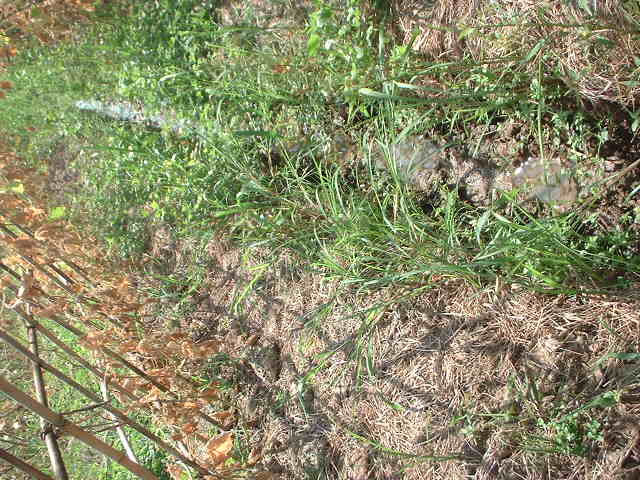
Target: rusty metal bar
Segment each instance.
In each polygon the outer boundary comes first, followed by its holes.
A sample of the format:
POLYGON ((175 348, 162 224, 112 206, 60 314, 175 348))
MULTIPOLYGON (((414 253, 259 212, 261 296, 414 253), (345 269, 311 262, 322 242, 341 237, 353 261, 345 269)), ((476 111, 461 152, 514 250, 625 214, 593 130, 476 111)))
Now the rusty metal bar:
POLYGON ((0 458, 1 458, 18 469, 37 480, 54 480, 53 478, 20 459, 16 457, 4 449, 0 448, 0 458))
POLYGON ((18 389, 4 378, 4 376, 0 376, 0 390, 26 408, 34 412, 51 424, 55 426, 62 431, 69 434, 88 445, 108 456, 124 467, 144 480, 159 480, 154 474, 144 467, 138 464, 132 462, 121 452, 115 449, 95 436, 72 423, 67 421, 60 415, 54 412, 33 398, 18 389))

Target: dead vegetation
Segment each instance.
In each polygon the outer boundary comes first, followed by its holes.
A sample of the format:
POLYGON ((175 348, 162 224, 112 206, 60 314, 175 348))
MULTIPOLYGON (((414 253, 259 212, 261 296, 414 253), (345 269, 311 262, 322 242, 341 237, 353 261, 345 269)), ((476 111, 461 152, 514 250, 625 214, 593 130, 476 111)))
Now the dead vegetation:
POLYGON ((240 363, 212 367, 237 383, 227 399, 237 406, 236 426, 247 433, 241 441, 261 450, 264 466, 285 478, 385 479, 524 478, 630 478, 635 467, 638 386, 633 373, 638 367, 632 346, 638 344, 639 300, 635 287, 614 296, 544 296, 497 283, 495 288, 480 290, 457 280, 414 296, 391 289, 362 295, 323 280, 322 274, 303 272, 295 257, 284 256, 265 272, 262 252, 243 253, 220 237, 209 242, 210 267, 205 281, 191 299, 193 313, 183 318, 181 327, 199 337, 220 339, 240 363), (564 445, 560 439, 563 418, 607 392, 617 392, 621 397, 606 408, 588 409, 581 421, 597 422, 600 441, 589 439, 584 431, 564 445), (587 456, 568 455, 572 448, 589 447, 587 456))
MULTIPOLYGON (((146 331, 137 319, 137 313, 152 300, 142 298, 127 271, 126 263, 115 264, 104 260, 104 256, 91 238, 72 227, 65 219, 54 219, 46 210, 52 180, 60 171, 58 162, 51 162, 49 176, 25 167, 22 160, 5 145, 0 152, 0 283, 3 301, 0 334, 4 343, 42 367, 62 382, 45 385, 52 396, 66 384, 96 404, 78 409, 81 413, 102 406, 113 416, 117 427, 124 425, 132 428, 175 457, 176 462, 167 467, 178 479, 187 464, 208 479, 232 478, 239 467, 226 465, 233 449, 233 432, 227 431, 231 412, 211 410, 211 405, 220 397, 217 383, 202 384, 190 378, 204 367, 202 361, 220 352, 220 342, 212 339, 195 342, 185 333, 164 330, 146 331), (93 375, 103 382, 103 396, 111 388, 118 403, 114 405, 91 390, 93 383, 84 385, 62 372, 69 363, 79 365, 86 375, 93 375), (132 412, 144 412, 171 432, 176 446, 171 446, 129 417, 132 412), (37 345, 35 332, 40 333, 44 354, 39 358, 37 346, 32 354, 21 343, 23 327, 33 330, 32 345, 37 345), (86 349, 83 356, 74 350, 78 343, 86 349), (63 340, 67 335, 73 338, 72 342, 63 340)), ((47 394, 40 395, 37 402, 14 386, 24 384, 26 373, 18 365, 18 357, 2 353, 3 362, 12 362, 10 383, 2 376, 2 392, 43 418, 42 430, 44 439, 52 424, 111 457, 142 478, 157 479, 133 457, 117 452, 89 431, 78 428, 72 412, 64 415, 47 410, 47 394)), ((12 433, 10 421, 6 420, 0 424, 4 439, 9 441, 18 457, 25 457, 28 450, 19 433, 12 433)), ((256 464, 260 458, 255 455, 242 465, 243 470, 256 464)), ((64 464, 52 459, 52 469, 57 472, 65 469, 64 464)), ((8 399, 2 401, 2 409, 13 413, 12 402, 8 399)), ((45 386, 41 372, 35 386, 44 392, 45 386)), ((89 418, 103 419, 100 412, 89 418)))
POLYGON ((535 77, 540 64, 545 64, 545 71, 553 71, 571 88, 575 88, 583 98, 592 102, 607 101, 629 106, 635 105, 639 92, 637 53, 640 49, 640 38, 637 34, 637 7, 615 0, 591 4, 571 1, 546 3, 534 0, 517 0, 506 2, 449 0, 431 3, 411 0, 395 0, 395 7, 404 42, 411 42, 414 49, 428 56, 443 60, 461 58, 463 54, 471 55, 475 62, 497 63, 507 68, 526 69, 535 77))
POLYGON ((95 0, 46 0, 42 1, 26 0, 9 1, 3 0, 0 3, 0 26, 4 39, 0 37, 0 45, 7 53, 11 52, 15 53, 15 45, 28 42, 36 42, 43 45, 49 45, 68 38, 79 25, 88 22, 88 12, 94 11, 95 0))

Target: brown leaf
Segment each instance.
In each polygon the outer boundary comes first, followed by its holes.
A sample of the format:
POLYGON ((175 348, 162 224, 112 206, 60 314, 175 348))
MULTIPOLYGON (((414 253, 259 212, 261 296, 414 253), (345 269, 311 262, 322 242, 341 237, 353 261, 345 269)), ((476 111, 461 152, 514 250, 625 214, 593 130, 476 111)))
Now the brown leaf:
POLYGON ((216 388, 208 388, 206 389, 200 393, 200 398, 205 399, 203 400, 211 401, 217 399, 219 396, 219 390, 216 388))
POLYGON ((11 304, 7 304, 7 308, 13 309, 19 305, 24 301, 28 301, 38 295, 38 290, 34 286, 34 278, 32 270, 29 270, 23 274, 22 279, 22 283, 18 290, 15 301, 11 304))
MULTIPOLYGON (((43 209, 33 205, 31 205, 27 207, 26 206, 25 211, 30 217, 34 218, 39 217, 43 217, 47 216, 47 212, 43 209)), ((56 230, 60 232, 64 231, 64 226, 59 223, 52 223, 48 225, 39 228, 46 229, 53 231, 56 230)))
POLYGON ((139 399, 140 404, 141 403, 150 403, 158 400, 162 398, 163 394, 163 392, 156 387, 152 387, 149 393, 143 397, 139 399))
MULTIPOLYGON (((189 337, 187 335, 183 333, 176 332, 168 335, 169 338, 176 341, 179 340, 183 340, 189 337)), ((156 302, 158 300, 151 300, 152 302, 156 302)), ((146 301, 149 302, 149 300, 146 301)))
POLYGON ((232 410, 226 411, 216 413, 211 416, 221 424, 223 429, 229 429, 237 422, 237 418, 234 414, 232 410))
POLYGON ((212 415, 213 418, 221 422, 223 422, 227 419, 231 417, 233 414, 231 410, 226 411, 218 412, 212 415))
POLYGON ((134 340, 131 340, 120 343, 118 346, 118 349, 120 353, 131 352, 135 351, 138 343, 134 340))
POLYGON ((182 403, 182 407, 189 410, 198 409, 199 407, 198 403, 193 401, 186 401, 182 403))
POLYGON ((186 341, 182 342, 182 353, 186 358, 193 359, 202 359, 212 355, 219 352, 220 342, 216 340, 209 340, 196 344, 186 341))
POLYGON ((50 38, 46 33, 42 32, 38 32, 37 34, 36 32, 36 37, 42 42, 40 43, 47 44, 50 40, 50 38))
POLYGON ((63 313, 68 306, 67 304, 60 304, 56 303, 40 309, 36 310, 34 314, 41 317, 48 317, 63 313))
POLYGON ((134 393, 139 387, 139 383, 137 379, 132 377, 129 377, 124 380, 121 385, 123 389, 124 389, 132 393, 134 393))
POLYGON ((182 432, 185 434, 190 434, 196 431, 197 429, 197 423, 186 423, 182 428, 182 432))
POLYGON ((46 225, 41 227, 36 230, 34 235, 36 239, 41 241, 46 240, 55 240, 57 235, 58 237, 62 233, 60 225, 51 224, 53 225, 46 225))
POLYGON ((260 447, 256 447, 251 450, 247 463, 249 464, 247 465, 254 465, 259 462, 262 458, 262 448, 260 447))
POLYGON ((279 65, 274 65, 272 68, 273 72, 281 74, 290 71, 290 66, 282 64, 277 64, 279 65))
POLYGON ((139 303, 123 303, 117 306, 119 307, 116 310, 119 314, 135 312, 139 311, 140 309, 143 305, 139 303))
POLYGON ((224 462, 229 458, 230 458, 233 447, 233 440, 232 433, 228 432, 216 438, 214 438, 208 441, 206 447, 209 458, 214 464, 218 465, 224 462))

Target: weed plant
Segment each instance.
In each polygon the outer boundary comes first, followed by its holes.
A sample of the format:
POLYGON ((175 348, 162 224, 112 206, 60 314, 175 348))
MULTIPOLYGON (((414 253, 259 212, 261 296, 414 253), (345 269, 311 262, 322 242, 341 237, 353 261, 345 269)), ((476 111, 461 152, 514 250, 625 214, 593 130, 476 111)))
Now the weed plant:
MULTIPOLYGON (((425 213, 423 199, 396 180, 383 180, 371 162, 371 147, 414 133, 454 135, 473 152, 480 141, 471 133, 507 119, 521 121, 530 131, 529 139, 541 146, 562 143, 583 157, 589 144, 606 142, 607 123, 591 121, 564 100, 574 94, 547 71, 532 79, 517 65, 477 64, 467 57, 455 63, 426 62, 404 45, 396 45, 383 24, 364 14, 360 2, 353 0, 342 11, 334 4, 320 2, 310 17, 308 31, 220 26, 212 4, 190 1, 158 2, 136 9, 134 15, 108 27, 103 26, 82 42, 52 50, 35 49, 22 56, 10 71, 17 88, 4 104, 16 131, 32 125, 46 138, 52 133, 83 136, 86 148, 97 152, 87 169, 87 203, 104 238, 124 255, 138 255, 144 248, 150 222, 161 221, 188 235, 223 227, 244 244, 269 246, 276 256, 282 249, 293 249, 329 275, 363 287, 424 282, 436 275, 463 277, 480 285, 497 277, 535 289, 571 292, 619 285, 605 281, 614 270, 621 279, 638 268, 635 241, 625 229, 589 234, 589 218, 577 213, 542 215, 505 194, 488 207, 471 206, 455 191, 442 187, 425 213), (71 107, 75 99, 90 97, 133 99, 158 110, 168 105, 185 117, 196 119, 207 130, 206 139, 178 138, 167 133, 84 117, 71 107), (327 161, 321 154, 338 129, 344 132, 362 153, 360 161, 343 168, 339 159, 327 161), (435 96, 415 81, 427 75, 443 85, 435 96), (294 152, 285 149, 292 141, 303 145, 294 152), (45 89, 43 85, 53 74, 57 81, 45 89)), ((39 144, 45 140, 37 135, 29 141, 39 144)), ((533 62, 533 51, 520 62, 533 62)))
POLYGON ((311 16, 306 47, 298 40, 285 41, 281 32, 260 32, 261 43, 231 28, 217 26, 211 13, 182 1, 179 8, 155 7, 139 15, 119 50, 129 56, 120 75, 118 95, 157 105, 166 102, 204 123, 211 133, 201 144, 125 127, 116 128, 108 142, 110 149, 93 179, 96 206, 111 204, 110 239, 122 246, 143 235, 147 217, 129 215, 132 210, 151 206, 152 216, 185 232, 224 225, 246 244, 270 246, 276 255, 283 248, 293 249, 332 276, 363 286, 421 282, 433 275, 462 276, 477 283, 492 282, 496 275, 532 288, 574 291, 580 286, 603 287, 603 271, 635 271, 633 239, 621 232, 602 236, 584 236, 585 218, 575 214, 541 216, 519 206, 507 195, 488 208, 470 207, 455 192, 441 190, 437 208, 427 215, 420 207, 418 197, 396 181, 383 182, 369 165, 367 142, 388 142, 408 132, 464 132, 506 116, 520 119, 531 127, 531 137, 542 144, 567 135, 572 148, 580 149, 603 133, 558 101, 572 93, 554 81, 529 78, 519 70, 498 70, 464 60, 459 65, 424 64, 404 46, 394 46, 380 25, 368 23, 356 1, 348 4, 346 17, 339 17, 334 5, 322 4, 311 16), (364 169, 354 166, 351 179, 338 164, 318 159, 322 142, 333 137, 339 108, 347 109, 344 129, 362 149, 364 169), (449 96, 423 99, 412 94, 411 79, 428 72, 447 84, 449 96), (266 172, 265 164, 276 146, 302 136, 308 144, 300 151, 286 155, 279 170, 266 172), (548 124, 539 124, 541 115, 551 118, 548 124))

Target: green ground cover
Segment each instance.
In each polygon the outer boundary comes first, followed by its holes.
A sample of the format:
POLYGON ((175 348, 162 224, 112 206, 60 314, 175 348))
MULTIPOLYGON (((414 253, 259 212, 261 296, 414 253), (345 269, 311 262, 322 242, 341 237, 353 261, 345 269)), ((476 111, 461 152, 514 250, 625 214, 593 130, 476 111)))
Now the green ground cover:
POLYGON ((583 288, 606 289, 624 281, 625 272, 637 271, 635 230, 627 228, 639 220, 633 209, 609 231, 600 231, 592 212, 575 208, 562 215, 529 204, 523 205, 504 192, 487 206, 471 205, 457 189, 441 186, 429 200, 405 187, 397 178, 382 178, 369 160, 373 148, 416 133, 436 138, 444 133, 471 151, 478 146, 477 132, 516 118, 530 130, 529 140, 543 146, 561 142, 579 162, 599 150, 614 127, 608 116, 588 117, 578 105, 564 101, 575 94, 548 71, 534 78, 512 66, 489 66, 464 59, 456 63, 428 62, 392 40, 383 23, 371 23, 353 3, 344 19, 336 15, 338 9, 327 4, 313 12, 309 28, 290 31, 261 29, 250 26, 224 27, 216 24, 215 10, 197 2, 159 3, 114 22, 71 44, 28 51, 15 62, 8 78, 17 86, 3 106, 14 132, 41 150, 53 136, 79 137, 101 155, 88 168, 86 201, 106 240, 125 254, 141 253, 148 217, 169 223, 185 235, 226 227, 244 244, 268 245, 275 254, 287 247, 296 250, 332 277, 368 288, 383 284, 412 284, 434 275, 463 277, 480 285, 497 277, 535 289, 573 293, 583 288), (159 111, 167 104, 184 118, 195 119, 207 129, 207 138, 198 141, 82 116, 72 104, 86 97, 135 100, 159 111), (321 155, 340 133, 360 151, 362 159, 350 164, 338 156, 321 155), (416 84, 421 74, 437 80, 449 95, 430 99, 416 84), (611 283, 605 272, 620 271, 620 279, 611 283), (34 126, 39 134, 26 136, 24 127, 34 126), (295 152, 286 148, 290 142, 299 145, 295 152))

